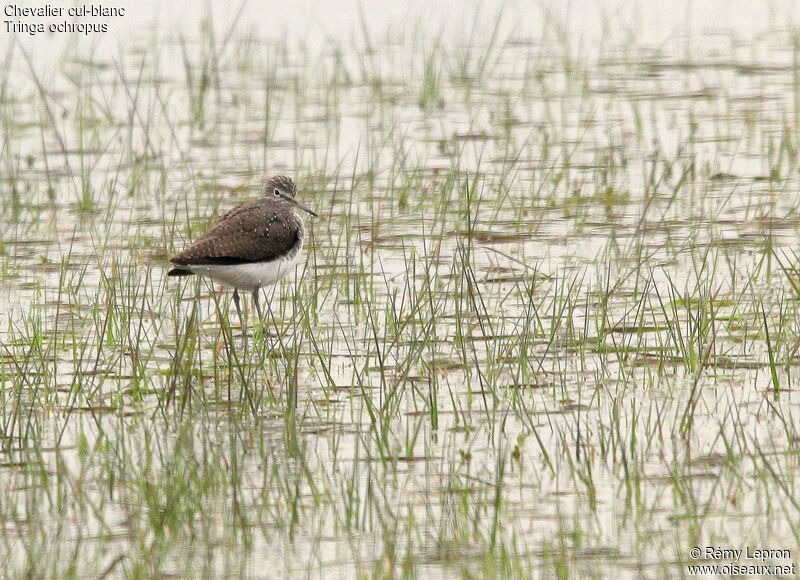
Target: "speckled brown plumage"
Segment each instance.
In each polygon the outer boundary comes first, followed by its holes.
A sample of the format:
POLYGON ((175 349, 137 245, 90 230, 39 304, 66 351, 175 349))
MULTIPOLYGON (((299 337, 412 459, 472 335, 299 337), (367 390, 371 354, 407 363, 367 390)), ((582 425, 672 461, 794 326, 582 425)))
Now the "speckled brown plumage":
MULTIPOLYGON (((290 178, 280 175, 271 178, 264 183, 262 190, 263 198, 234 207, 216 220, 210 229, 188 248, 171 258, 171 262, 179 266, 202 265, 231 265, 272 261, 288 255, 303 242, 304 230, 302 221, 294 210, 298 206, 314 215, 311 211, 298 205, 295 200, 296 186, 290 178)), ((192 273, 178 268, 171 271, 170 275, 183 275, 192 273)))
POLYGON ((172 258, 172 262, 177 265, 220 264, 237 264, 249 262, 263 262, 277 259, 289 253, 294 246, 302 241, 302 224, 293 211, 269 198, 263 198, 237 207, 220 217, 209 230, 192 245, 172 258))

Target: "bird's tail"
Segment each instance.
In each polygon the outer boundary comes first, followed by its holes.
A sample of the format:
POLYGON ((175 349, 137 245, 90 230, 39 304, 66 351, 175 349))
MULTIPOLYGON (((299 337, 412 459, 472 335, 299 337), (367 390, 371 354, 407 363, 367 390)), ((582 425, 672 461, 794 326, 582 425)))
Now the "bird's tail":
POLYGON ((189 270, 181 268, 174 268, 169 271, 167 275, 170 276, 187 276, 194 275, 192 274, 194 273, 189 270))

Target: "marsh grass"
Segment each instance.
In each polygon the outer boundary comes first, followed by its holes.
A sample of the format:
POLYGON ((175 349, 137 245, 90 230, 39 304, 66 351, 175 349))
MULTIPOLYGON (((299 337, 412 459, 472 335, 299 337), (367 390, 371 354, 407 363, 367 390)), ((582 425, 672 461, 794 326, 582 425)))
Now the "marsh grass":
POLYGON ((0 538, 7 577, 332 575, 374 577, 590 577, 682 574, 692 545, 798 547, 796 386, 800 326, 797 235, 797 136, 785 123, 797 97, 796 36, 781 32, 719 60, 713 47, 690 63, 669 48, 632 47, 607 37, 597 53, 571 46, 555 22, 542 43, 503 33, 501 14, 477 20, 468 37, 450 45, 415 28, 378 35, 364 27, 356 44, 330 44, 322 52, 211 26, 171 44, 155 36, 117 55, 68 53, 53 76, 44 76, 27 55, 2 71, 2 184, 0 266, 0 538), (199 279, 166 279, 167 256, 205 229, 210 217, 254 194, 248 186, 264 173, 290 172, 301 185, 301 197, 322 216, 311 225, 305 263, 291 279, 268 291, 265 321, 249 309, 241 326, 228 294, 199 279))

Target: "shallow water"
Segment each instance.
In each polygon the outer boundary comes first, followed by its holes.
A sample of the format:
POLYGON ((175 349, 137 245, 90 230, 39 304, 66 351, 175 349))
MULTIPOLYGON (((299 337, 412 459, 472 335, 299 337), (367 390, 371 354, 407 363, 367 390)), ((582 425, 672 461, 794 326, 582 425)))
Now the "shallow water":
POLYGON ((487 9, 471 35, 433 36, 424 25, 351 38, 336 24, 330 44, 266 41, 257 27, 227 39, 200 31, 172 41, 143 32, 117 53, 73 45, 47 74, 15 58, 4 77, 0 282, 0 438, 0 546, 10 556, 5 575, 220 576, 594 576, 657 577, 687 574, 693 546, 785 548, 797 553, 797 309, 797 196, 798 44, 785 19, 758 13, 749 29, 732 15, 715 31, 688 25, 663 42, 664 27, 642 25, 640 37, 619 31, 590 46, 559 35, 556 22, 536 36, 515 4, 498 18, 487 9), (201 281, 166 279, 167 257, 203 232, 211 217, 254 195, 258 178, 279 171, 295 176, 303 202, 316 210, 304 263, 292 279, 266 292, 271 312, 263 329, 239 327, 228 295, 201 281))

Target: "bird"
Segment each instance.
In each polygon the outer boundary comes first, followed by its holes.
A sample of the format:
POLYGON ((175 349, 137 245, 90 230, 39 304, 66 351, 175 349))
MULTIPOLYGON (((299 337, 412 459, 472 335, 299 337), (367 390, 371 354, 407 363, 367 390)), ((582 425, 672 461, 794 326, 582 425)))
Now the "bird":
POLYGON ((263 320, 258 294, 262 288, 276 283, 287 275, 299 260, 307 231, 299 210, 318 218, 317 213, 297 201, 297 189, 293 179, 284 175, 276 175, 263 182, 260 198, 237 206, 220 216, 205 233, 191 245, 170 259, 174 267, 167 272, 169 277, 196 275, 206 276, 225 286, 234 288, 233 299, 240 321, 243 326, 239 290, 251 292, 259 318, 263 320))

